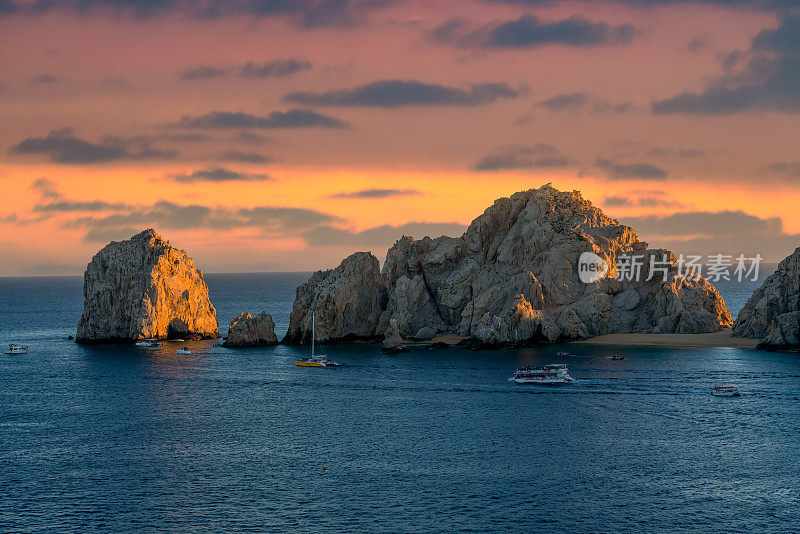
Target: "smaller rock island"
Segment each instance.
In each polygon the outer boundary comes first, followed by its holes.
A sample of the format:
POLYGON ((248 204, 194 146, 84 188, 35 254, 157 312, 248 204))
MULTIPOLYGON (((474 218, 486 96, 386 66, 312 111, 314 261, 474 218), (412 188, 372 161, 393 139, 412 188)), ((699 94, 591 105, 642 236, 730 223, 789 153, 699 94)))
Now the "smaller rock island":
POLYGON ((175 248, 151 228, 123 241, 109 243, 93 257, 84 274, 84 308, 77 330, 76 341, 80 343, 121 342, 143 339, 206 339, 219 337, 216 311, 209 298, 209 292, 202 273, 185 251, 175 248))
POLYGON ((232 348, 238 348, 275 345, 278 343, 277 337, 274 330, 275 326, 272 316, 263 311, 254 318, 250 313, 245 312, 231 322, 229 328, 227 337, 222 346, 232 348))

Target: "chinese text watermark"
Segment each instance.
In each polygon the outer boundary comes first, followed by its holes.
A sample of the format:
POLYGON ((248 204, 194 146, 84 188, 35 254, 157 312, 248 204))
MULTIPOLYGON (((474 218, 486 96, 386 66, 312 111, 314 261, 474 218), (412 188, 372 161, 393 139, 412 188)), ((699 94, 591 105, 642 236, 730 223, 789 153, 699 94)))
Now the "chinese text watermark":
MULTIPOLYGON (((616 274, 615 279, 623 281, 645 281, 658 280, 667 281, 671 272, 676 277, 694 280, 704 277, 711 282, 728 281, 757 281, 759 274, 759 268, 763 258, 759 253, 751 257, 743 255, 714 254, 704 257, 700 255, 678 255, 674 262, 669 254, 640 254, 638 255, 619 255, 616 260, 616 274)), ((590 252, 585 252, 579 257, 578 268, 579 277, 583 283, 592 283, 604 278, 609 271, 608 263, 601 257, 590 252)))

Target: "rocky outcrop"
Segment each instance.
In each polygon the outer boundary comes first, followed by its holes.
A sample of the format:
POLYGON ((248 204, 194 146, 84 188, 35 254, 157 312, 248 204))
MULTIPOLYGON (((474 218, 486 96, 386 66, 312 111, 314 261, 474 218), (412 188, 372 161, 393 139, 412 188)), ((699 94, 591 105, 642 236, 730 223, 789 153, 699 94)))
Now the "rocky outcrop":
MULTIPOLYGON (((648 249, 633 230, 604 215, 576 192, 560 192, 548 185, 497 200, 458 238, 447 237, 415 239, 404 236, 388 252, 380 278, 370 268, 368 277, 359 272, 350 283, 358 285, 362 293, 388 295, 385 308, 359 311, 361 337, 382 336, 394 322, 401 338, 416 338, 420 333, 453 334, 469 338, 485 346, 549 343, 613 333, 696 333, 720 331, 733 323, 719 292, 706 280, 682 277, 677 269, 675 255, 666 250, 648 249), (587 284, 578 275, 578 261, 583 253, 593 253, 607 263, 608 273, 587 284), (632 279, 617 279, 616 260, 623 254, 642 258, 642 277, 632 279), (650 262, 666 271, 666 281, 660 272, 647 281, 650 262)), ((329 295, 318 272, 299 292, 294 311, 305 309, 313 295, 329 295)), ((344 338, 350 332, 341 331, 325 314, 325 306, 317 306, 317 332, 324 330, 327 339, 344 338)), ((326 300, 334 310, 353 309, 354 303, 344 291, 337 298, 326 300)))
POLYGON ((800 348, 800 247, 778 265, 776 271, 766 278, 762 285, 756 290, 739 313, 733 331, 735 336, 762 339, 759 347, 767 349, 779 349, 800 348))
POLYGON ((376 326, 387 303, 387 290, 381 274, 378 260, 371 253, 359 252, 348 257, 335 269, 315 272, 306 283, 297 288, 296 297, 290 317, 289 328, 283 341, 287 343, 310 343, 312 327, 312 312, 316 317, 316 341, 321 342, 357 340, 373 340, 384 333, 376 334, 376 326))
POLYGON ((235 348, 263 346, 275 345, 278 341, 274 331, 275 325, 271 316, 263 311, 254 318, 250 313, 245 312, 231 322, 229 328, 227 337, 222 346, 226 347, 235 348))
POLYGON ((387 353, 396 353, 408 351, 406 344, 405 346, 406 341, 400 336, 399 329, 395 320, 392 319, 389 326, 384 335, 382 350, 387 353))
POLYGON ((772 321, 765 337, 756 347, 767 350, 793 350, 800 349, 800 312, 788 312, 779 315, 772 321))
POLYGON ((185 251, 173 247, 153 230, 149 229, 125 241, 111 242, 96 254, 88 265, 84 277, 84 307, 77 331, 76 342, 128 341, 151 338, 161 339, 174 338, 192 339, 215 338, 219 336, 215 309, 209 299, 208 288, 200 271, 185 251))

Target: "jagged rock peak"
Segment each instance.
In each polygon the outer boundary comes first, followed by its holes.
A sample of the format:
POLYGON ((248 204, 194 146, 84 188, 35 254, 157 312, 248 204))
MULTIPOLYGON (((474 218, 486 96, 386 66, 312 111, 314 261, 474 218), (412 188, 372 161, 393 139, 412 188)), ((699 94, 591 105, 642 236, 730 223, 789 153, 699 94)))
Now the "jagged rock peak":
POLYGON ((762 339, 759 347, 769 349, 787 349, 800 347, 800 248, 781 261, 776 269, 753 294, 739 313, 733 330, 735 336, 762 339))
POLYGON ((274 330, 275 326, 272 316, 263 311, 254 318, 249 312, 244 312, 230 323, 228 334, 223 346, 234 348, 276 345, 278 341, 274 330))
POLYGON ((200 271, 185 251, 172 247, 169 242, 151 228, 122 241, 112 241, 97 253, 87 267, 84 277, 84 308, 78 327, 76 341, 82 342, 126 341, 149 338, 182 338, 194 339, 218 337, 216 311, 209 299, 208 289, 200 271))

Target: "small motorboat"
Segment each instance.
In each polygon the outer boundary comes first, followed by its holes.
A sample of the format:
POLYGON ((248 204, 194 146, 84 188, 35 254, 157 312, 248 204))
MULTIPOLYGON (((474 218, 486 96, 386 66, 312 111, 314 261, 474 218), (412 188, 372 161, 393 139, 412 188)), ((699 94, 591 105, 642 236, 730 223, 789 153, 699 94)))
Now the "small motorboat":
POLYGON ((560 351, 555 354, 558 356, 568 356, 571 354, 568 352, 564 351, 560 351))
POLYGON ((725 396, 729 397, 740 396, 741 394, 738 388, 734 386, 715 386, 712 391, 712 395, 717 396, 725 396))
POLYGON ((135 346, 149 349, 154 347, 156 348, 162 345, 158 340, 154 339, 146 339, 135 342, 135 346))
POLYGON ((182 348, 177 350, 176 352, 177 354, 188 355, 192 354, 191 350, 187 347, 182 347, 182 348))
POLYGON ((624 360, 624 357, 620 355, 612 355, 610 356, 606 356, 606 359, 609 360, 624 360))
POLYGON ((28 347, 14 343, 10 343, 8 347, 5 352, 5 354, 28 354, 28 347))

